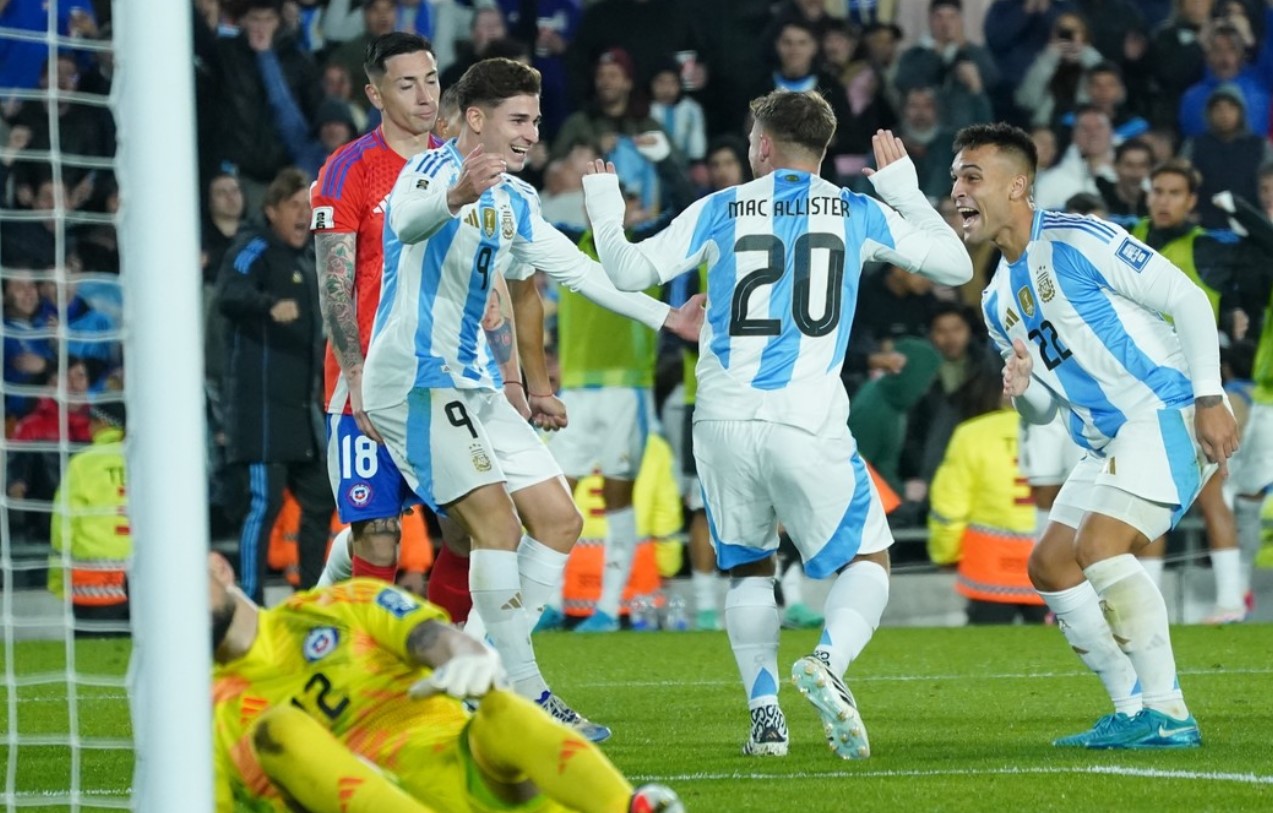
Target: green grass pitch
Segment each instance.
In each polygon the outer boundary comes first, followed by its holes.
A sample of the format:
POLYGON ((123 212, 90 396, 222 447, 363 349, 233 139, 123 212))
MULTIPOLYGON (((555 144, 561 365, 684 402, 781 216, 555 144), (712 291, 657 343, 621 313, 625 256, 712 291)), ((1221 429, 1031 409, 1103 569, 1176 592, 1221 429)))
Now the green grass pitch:
MULTIPOLYGON (((814 712, 787 683, 781 695, 791 730, 791 753, 785 758, 747 758, 738 752, 748 724, 744 696, 724 633, 624 633, 596 636, 555 633, 536 637, 542 665, 558 691, 582 712, 613 727, 615 734, 604 750, 635 781, 662 781, 677 788, 691 813, 810 811, 1156 811, 1268 811, 1273 803, 1273 625, 1186 627, 1173 631, 1181 679, 1204 736, 1204 748, 1176 753, 1059 751, 1048 744, 1053 737, 1084 729, 1107 709, 1103 692, 1053 628, 883 629, 847 675, 870 733, 873 757, 860 763, 837 760, 826 747, 814 712)), ((55 686, 28 686, 0 704, 5 726, 15 705, 23 736, 66 731, 65 691, 55 686)), ((25 804, 68 787, 69 759, 65 748, 24 746, 19 752, 17 786, 25 804)), ((80 729, 96 736, 127 736, 127 704, 117 689, 80 687, 80 729)), ((127 790, 131 779, 131 754, 113 751, 87 751, 81 765, 81 786, 91 794, 127 790)), ((76 647, 81 672, 123 674, 127 644, 90 641, 76 647)), ((63 668, 65 650, 61 644, 22 644, 15 651, 18 674, 63 668)), ((784 669, 815 643, 815 632, 784 632, 781 660, 784 669)))

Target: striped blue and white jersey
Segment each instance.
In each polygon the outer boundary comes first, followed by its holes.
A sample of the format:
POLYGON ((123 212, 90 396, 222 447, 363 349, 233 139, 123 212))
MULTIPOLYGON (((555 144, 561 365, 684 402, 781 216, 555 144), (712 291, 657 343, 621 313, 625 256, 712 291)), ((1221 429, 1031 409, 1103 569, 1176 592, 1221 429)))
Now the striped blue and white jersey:
MULTIPOLYGON (((1186 346, 1178 330, 1184 299, 1201 293, 1176 266, 1119 227, 1092 217, 1037 210, 1034 217, 1030 241, 1024 254, 1013 264, 1003 259, 983 295, 983 309, 990 334, 1006 358, 1014 339, 1022 339, 1032 356, 1034 384, 1043 384, 1063 408, 1068 408, 1067 425, 1072 438, 1083 448, 1099 452, 1129 419, 1152 417, 1161 409, 1178 409, 1191 405, 1196 395, 1220 392, 1218 353, 1208 304, 1204 320, 1212 330, 1211 348, 1186 346), (1176 327, 1164 317, 1176 312, 1176 327)), ((1197 325, 1198 335, 1206 334, 1206 325, 1197 325)))
MULTIPOLYGON (((856 308, 862 263, 879 259, 916 271, 930 252, 949 254, 970 272, 965 248, 916 190, 933 228, 944 230, 944 241, 876 199, 845 190, 809 172, 780 169, 751 182, 715 193, 692 204, 664 231, 628 249, 609 238, 594 213, 602 261, 615 279, 615 268, 624 265, 623 251, 637 251, 664 282, 707 262, 707 312, 698 347, 696 420, 760 420, 786 424, 816 433, 822 426, 847 421, 848 400, 839 376, 856 308)), ((888 174, 905 173, 909 164, 888 174)))
MULTIPOLYGON (((496 388, 497 375, 480 323, 496 274, 519 280, 538 269, 570 283, 595 264, 541 217, 539 197, 531 186, 511 175, 453 216, 447 208, 446 193, 460 173, 462 158, 453 141, 412 158, 403 169, 388 200, 384 236, 385 257, 383 287, 364 368, 363 395, 366 408, 387 408, 403 402, 412 388, 496 388)), ((605 279, 598 266, 595 275, 605 279)))

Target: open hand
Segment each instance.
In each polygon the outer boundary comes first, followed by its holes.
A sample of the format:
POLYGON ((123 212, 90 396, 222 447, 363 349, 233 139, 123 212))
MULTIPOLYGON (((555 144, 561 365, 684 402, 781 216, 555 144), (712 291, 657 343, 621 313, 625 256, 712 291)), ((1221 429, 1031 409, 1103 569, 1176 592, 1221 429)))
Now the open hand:
POLYGON ((1014 339, 1013 344, 1013 353, 1006 361, 1003 373, 1003 384, 1004 394, 1013 398, 1022 396, 1030 384, 1033 361, 1022 339, 1014 339))
POLYGON ((890 165, 907 157, 906 149, 901 138, 895 136, 891 130, 880 129, 872 137, 876 169, 867 168, 863 169, 863 173, 867 178, 890 165))
POLYGON ((617 174, 614 164, 603 159, 596 159, 585 164, 584 169, 584 175, 611 174, 617 174))

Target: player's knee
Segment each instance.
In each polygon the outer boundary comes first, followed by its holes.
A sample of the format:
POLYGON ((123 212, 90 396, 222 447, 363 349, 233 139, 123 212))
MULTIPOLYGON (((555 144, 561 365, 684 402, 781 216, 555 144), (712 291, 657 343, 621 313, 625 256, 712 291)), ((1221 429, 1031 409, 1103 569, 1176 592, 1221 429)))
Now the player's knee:
POLYGON ((397 550, 401 535, 401 525, 398 516, 379 519, 355 521, 351 525, 352 551, 354 556, 376 565, 391 565, 397 562, 397 550))
POLYGON ((312 723, 303 711, 287 705, 281 705, 264 712, 252 726, 251 734, 253 745, 260 758, 264 761, 272 757, 279 757, 286 753, 290 745, 295 745, 298 737, 302 736, 307 723, 312 723))
MULTIPOLYGON (((1027 574, 1035 589, 1042 592, 1056 592, 1074 586, 1065 582, 1074 581, 1073 576, 1077 569, 1073 554, 1062 555, 1055 547, 1036 545, 1029 558, 1027 565, 1027 574)), ((1079 572, 1078 581, 1083 577, 1079 572)))

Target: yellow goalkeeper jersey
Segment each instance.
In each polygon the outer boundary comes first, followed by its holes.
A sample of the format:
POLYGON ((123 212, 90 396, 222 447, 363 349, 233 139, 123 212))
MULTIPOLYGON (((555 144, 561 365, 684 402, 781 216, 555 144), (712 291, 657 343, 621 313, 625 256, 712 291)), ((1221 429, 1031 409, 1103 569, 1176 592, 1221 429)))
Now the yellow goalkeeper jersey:
POLYGON ((449 622, 446 612, 386 583, 370 579, 355 579, 334 586, 298 593, 277 607, 260 612, 257 639, 247 654, 233 663, 217 665, 213 674, 215 752, 218 778, 218 810, 287 810, 259 766, 250 737, 250 727, 265 710, 283 702, 297 706, 331 730, 348 748, 380 766, 394 772, 398 753, 409 738, 418 745, 423 737, 441 743, 455 738, 469 717, 458 700, 443 696, 414 701, 406 694, 412 684, 429 674, 428 668, 414 665, 407 652, 407 637, 419 623, 432 619, 449 622))

